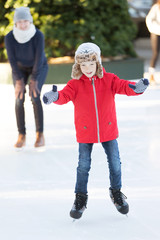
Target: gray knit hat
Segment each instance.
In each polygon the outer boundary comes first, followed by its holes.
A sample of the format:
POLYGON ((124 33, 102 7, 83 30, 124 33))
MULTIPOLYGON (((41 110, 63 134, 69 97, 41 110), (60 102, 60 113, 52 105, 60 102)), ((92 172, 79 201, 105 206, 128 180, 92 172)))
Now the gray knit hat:
POLYGON ((14 23, 16 23, 18 21, 23 20, 27 20, 32 23, 33 21, 33 19, 31 15, 30 10, 28 7, 20 7, 15 9, 14 18, 14 23))
POLYGON ((90 61, 96 61, 97 63, 97 68, 96 75, 100 78, 104 77, 103 76, 103 69, 101 61, 101 51, 99 47, 95 44, 90 42, 88 42, 80 45, 77 49, 75 53, 75 63, 72 68, 71 78, 79 79, 82 75, 82 73, 80 67, 80 63, 90 61))

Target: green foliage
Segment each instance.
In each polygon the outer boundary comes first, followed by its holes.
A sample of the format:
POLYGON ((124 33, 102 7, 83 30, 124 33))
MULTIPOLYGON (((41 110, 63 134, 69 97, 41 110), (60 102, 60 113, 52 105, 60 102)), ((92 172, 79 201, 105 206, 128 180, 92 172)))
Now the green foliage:
MULTIPOLYGON (((11 30, 13 26, 13 8, 21 6, 29 6, 34 20, 34 24, 44 33, 46 46, 45 50, 47 57, 74 56, 75 50, 79 44, 89 41, 97 44, 100 46, 103 56, 111 56, 122 55, 135 56, 132 42, 136 35, 136 27, 132 21, 128 13, 128 7, 127 0, 60 0, 43 0, 45 1, 37 0, 12 0, 2 1, 0 0, 0 6, 3 11, 0 17, 1 22, 0 27, 0 44, 7 32, 11 30)), ((4 59, 4 47, 2 47, 3 51, 3 55, 1 51, 0 53, 4 59)))

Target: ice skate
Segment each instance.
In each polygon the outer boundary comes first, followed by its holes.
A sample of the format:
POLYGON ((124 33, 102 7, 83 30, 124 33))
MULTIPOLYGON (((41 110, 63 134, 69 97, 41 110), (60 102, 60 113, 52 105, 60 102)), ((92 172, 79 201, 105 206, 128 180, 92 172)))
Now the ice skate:
POLYGON ((77 219, 81 218, 81 217, 83 213, 86 208, 88 197, 88 195, 86 194, 80 193, 76 193, 76 197, 72 208, 70 212, 70 216, 75 219, 77 219))
POLYGON ((37 132, 36 135, 36 140, 34 146, 35 148, 42 147, 46 144, 45 143, 44 136, 42 132, 37 132))
POLYGON ((156 83, 155 78, 153 74, 150 74, 150 78, 149 79, 150 85, 153 85, 151 86, 156 85, 156 83))
POLYGON ((127 197, 119 190, 121 189, 114 189, 110 188, 109 191, 111 199, 113 203, 117 209, 121 214, 127 214, 129 211, 129 206, 127 202, 125 200, 127 197))
POLYGON ((15 145, 13 146, 16 148, 23 148, 21 147, 25 146, 26 141, 26 137, 25 134, 19 134, 18 137, 18 139, 15 145))

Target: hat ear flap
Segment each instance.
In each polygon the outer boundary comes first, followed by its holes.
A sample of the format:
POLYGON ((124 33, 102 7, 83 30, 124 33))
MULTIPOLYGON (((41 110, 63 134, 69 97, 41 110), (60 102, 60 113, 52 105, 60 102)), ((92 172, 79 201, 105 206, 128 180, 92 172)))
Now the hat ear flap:
POLYGON ((100 78, 104 77, 103 76, 103 69, 102 65, 98 62, 97 63, 97 68, 96 75, 100 78))
POLYGON ((71 77, 74 79, 80 79, 80 78, 82 75, 81 68, 80 70, 80 65, 76 63, 72 66, 72 70, 71 77))

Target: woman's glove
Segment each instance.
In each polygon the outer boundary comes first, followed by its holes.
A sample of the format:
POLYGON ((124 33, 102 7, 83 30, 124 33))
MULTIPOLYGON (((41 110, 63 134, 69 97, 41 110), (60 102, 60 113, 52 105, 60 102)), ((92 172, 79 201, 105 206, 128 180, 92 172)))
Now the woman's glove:
POLYGON ((16 98, 23 99, 24 92, 25 90, 25 85, 23 79, 19 80, 16 80, 15 87, 15 98, 18 99, 16 98))
POLYGON ((43 102, 46 104, 52 104, 50 103, 54 102, 58 100, 59 93, 58 95, 57 89, 57 86, 55 85, 53 85, 52 90, 48 92, 43 95, 43 102))
POLYGON ((147 88, 149 84, 149 83, 148 79, 143 78, 139 80, 135 85, 131 84, 129 84, 129 87, 135 91, 133 92, 139 93, 143 93, 147 88))
POLYGON ((38 88, 38 82, 31 79, 29 85, 29 96, 32 97, 32 96, 36 98, 39 93, 40 95, 40 92, 38 88))

